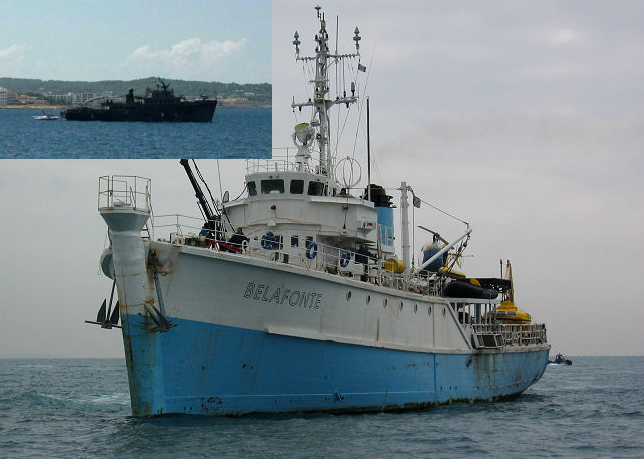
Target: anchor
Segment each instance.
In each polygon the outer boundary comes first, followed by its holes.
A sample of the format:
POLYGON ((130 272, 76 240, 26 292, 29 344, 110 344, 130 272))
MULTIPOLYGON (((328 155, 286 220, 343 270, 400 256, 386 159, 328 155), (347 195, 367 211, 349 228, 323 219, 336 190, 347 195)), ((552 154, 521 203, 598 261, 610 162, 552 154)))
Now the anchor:
POLYGON ((150 317, 157 327, 151 331, 166 332, 172 327, 176 326, 178 324, 171 323, 159 309, 155 307, 152 303, 144 302, 144 305, 150 317))
POLYGON ((121 326, 117 325, 119 321, 119 302, 117 301, 112 311, 112 304, 116 282, 114 279, 111 291, 110 299, 108 308, 106 299, 105 298, 98 312, 96 321, 90 321, 86 320, 85 323, 100 325, 103 329, 112 329, 113 327, 122 328, 121 326))
POLYGON ((149 254, 149 262, 152 268, 155 283, 155 287, 159 304, 159 308, 154 306, 153 302, 144 302, 144 305, 154 323, 156 324, 156 331, 161 332, 167 332, 172 327, 174 327, 178 324, 170 322, 166 317, 164 303, 158 276, 159 270, 159 264, 155 252, 151 250, 149 254))

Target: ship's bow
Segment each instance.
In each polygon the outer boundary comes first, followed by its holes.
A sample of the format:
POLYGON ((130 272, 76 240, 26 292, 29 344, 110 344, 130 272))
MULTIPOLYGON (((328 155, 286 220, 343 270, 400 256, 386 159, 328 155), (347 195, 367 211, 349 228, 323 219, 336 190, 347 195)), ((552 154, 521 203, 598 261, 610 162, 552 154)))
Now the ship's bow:
POLYGON ((113 273, 118 291, 119 306, 133 413, 136 416, 151 416, 163 413, 163 383, 160 352, 156 351, 159 344, 159 334, 151 320, 149 310, 158 310, 153 292, 153 281, 148 274, 147 268, 148 260, 145 240, 142 236, 142 231, 146 226, 151 213, 150 198, 150 180, 139 177, 112 176, 114 177, 101 177, 99 187, 99 211, 108 226, 112 252, 113 273))

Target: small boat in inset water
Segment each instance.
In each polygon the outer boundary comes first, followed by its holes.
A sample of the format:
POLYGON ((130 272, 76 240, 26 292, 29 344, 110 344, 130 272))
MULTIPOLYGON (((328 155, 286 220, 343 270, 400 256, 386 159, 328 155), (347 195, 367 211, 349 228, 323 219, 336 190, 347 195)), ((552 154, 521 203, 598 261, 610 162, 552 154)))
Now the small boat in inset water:
POLYGON ((31 117, 35 120, 58 120, 59 118, 58 116, 46 114, 43 110, 42 113, 44 114, 31 117))

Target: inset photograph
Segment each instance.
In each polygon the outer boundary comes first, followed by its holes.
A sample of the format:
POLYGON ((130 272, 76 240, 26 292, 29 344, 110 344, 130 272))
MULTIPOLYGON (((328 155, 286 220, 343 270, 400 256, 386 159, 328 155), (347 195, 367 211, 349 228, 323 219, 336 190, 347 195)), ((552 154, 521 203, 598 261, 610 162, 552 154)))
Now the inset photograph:
POLYGON ((99 5, 76 0, 55 4, 29 0, 5 7, 0 22, 0 94, 0 158, 105 158, 157 159, 163 158, 267 158, 271 156, 271 103, 272 99, 271 62, 271 0, 250 1, 198 0, 179 5, 165 0, 130 2, 118 0, 99 5))

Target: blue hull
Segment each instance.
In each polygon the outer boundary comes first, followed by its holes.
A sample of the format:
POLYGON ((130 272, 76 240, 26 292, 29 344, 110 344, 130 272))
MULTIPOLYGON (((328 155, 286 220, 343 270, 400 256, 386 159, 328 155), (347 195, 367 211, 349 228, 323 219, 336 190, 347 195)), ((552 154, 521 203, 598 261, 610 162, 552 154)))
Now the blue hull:
POLYGON ((463 354, 437 354, 396 350, 277 335, 265 332, 177 319, 170 319, 177 326, 164 333, 150 332, 151 325, 141 316, 125 315, 122 321, 133 414, 137 416, 153 416, 172 413, 215 415, 236 415, 259 412, 286 412, 311 411, 347 412, 419 409, 436 404, 458 401, 491 400, 521 393, 540 378, 548 364, 548 350, 463 354))

